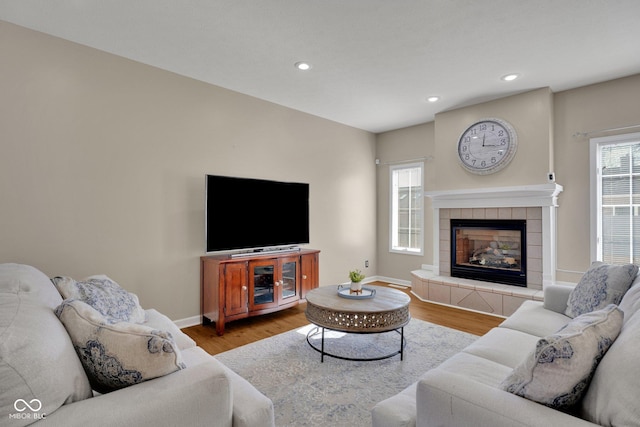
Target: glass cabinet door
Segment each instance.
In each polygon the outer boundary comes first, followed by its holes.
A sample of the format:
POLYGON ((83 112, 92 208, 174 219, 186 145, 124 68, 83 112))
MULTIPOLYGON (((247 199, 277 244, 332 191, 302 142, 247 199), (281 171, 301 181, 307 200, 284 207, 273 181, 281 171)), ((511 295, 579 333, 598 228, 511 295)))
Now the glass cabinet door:
POLYGON ((275 274, 275 265, 254 265, 251 272, 253 279, 253 305, 258 305, 276 302, 276 297, 274 292, 275 274))
POLYGON ((282 263, 282 299, 297 297, 297 261, 287 261, 282 263))

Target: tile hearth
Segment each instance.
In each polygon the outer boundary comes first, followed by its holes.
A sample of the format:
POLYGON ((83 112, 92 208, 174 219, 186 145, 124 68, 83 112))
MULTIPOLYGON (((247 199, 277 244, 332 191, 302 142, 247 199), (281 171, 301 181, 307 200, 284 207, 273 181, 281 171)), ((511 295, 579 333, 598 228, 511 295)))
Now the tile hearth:
POLYGON ((422 300, 445 304, 502 316, 509 316, 526 300, 543 301, 543 290, 478 281, 447 276, 438 276, 427 270, 417 270, 411 272, 412 278, 412 293, 422 300))

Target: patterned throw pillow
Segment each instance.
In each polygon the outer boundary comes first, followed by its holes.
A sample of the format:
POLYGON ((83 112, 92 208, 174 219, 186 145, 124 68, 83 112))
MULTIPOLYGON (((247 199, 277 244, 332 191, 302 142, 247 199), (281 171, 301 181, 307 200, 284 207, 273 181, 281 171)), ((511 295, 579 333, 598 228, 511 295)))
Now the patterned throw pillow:
POLYGON ((580 410, 577 414, 582 418, 600 426, 640 426, 640 406, 639 402, 640 390, 640 382, 638 378, 640 371, 640 316, 636 314, 627 320, 620 334, 598 366, 588 390, 580 403, 580 410))
POLYGON ((146 315, 144 309, 139 305, 139 301, 137 295, 128 292, 122 288, 114 281, 104 275, 97 275, 88 277, 82 281, 77 281, 69 277, 56 277, 51 279, 54 284, 64 299, 78 299, 90 305, 104 316, 108 322, 113 323, 122 321, 136 323, 144 323, 146 315))
POLYGON ((581 398, 586 390, 598 364, 620 332, 622 326, 623 314, 613 303, 604 309, 584 314, 575 318, 554 334, 540 339, 534 350, 501 384, 502 389, 525 398, 556 408, 565 409, 575 405, 581 398))
POLYGON ((565 313, 569 317, 574 318, 585 313, 603 308, 610 304, 618 305, 638 273, 638 266, 632 264, 620 265, 605 264, 601 262, 594 262, 590 267, 570 294, 565 313))
POLYGON ((106 393, 186 368, 183 362, 178 348, 170 334, 143 325, 125 322, 113 323, 107 322, 101 314, 89 305, 79 300, 66 300, 57 307, 55 313, 64 325, 88 377, 92 388, 101 393, 106 393))
POLYGON ((629 289, 625 294, 620 302, 619 307, 624 313, 624 323, 626 323, 636 312, 640 311, 640 281, 637 282, 638 278, 636 278, 629 289))

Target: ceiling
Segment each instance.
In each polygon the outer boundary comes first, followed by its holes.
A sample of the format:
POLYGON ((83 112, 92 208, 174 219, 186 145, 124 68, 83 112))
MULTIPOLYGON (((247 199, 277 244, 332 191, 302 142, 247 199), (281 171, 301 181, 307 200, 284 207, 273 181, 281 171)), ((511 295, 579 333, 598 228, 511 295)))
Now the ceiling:
POLYGON ((555 92, 640 73, 640 0, 197 0, 0 0, 0 19, 228 89, 368 131, 377 133, 431 121, 436 113, 547 86, 555 92), (298 71, 293 63, 307 60, 313 67, 308 71, 298 71), (520 78, 511 82, 501 81, 502 75, 519 72, 520 78), (441 98, 433 104, 425 100, 432 94, 441 98))

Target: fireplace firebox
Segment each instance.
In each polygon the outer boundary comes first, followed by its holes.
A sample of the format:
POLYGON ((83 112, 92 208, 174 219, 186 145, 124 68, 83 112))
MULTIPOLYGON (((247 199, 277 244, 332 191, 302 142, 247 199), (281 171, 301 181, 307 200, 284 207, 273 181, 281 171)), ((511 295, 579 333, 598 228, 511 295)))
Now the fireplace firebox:
POLYGON ((526 270, 526 220, 476 219, 451 219, 451 276, 476 280, 526 287, 527 283, 526 270))

